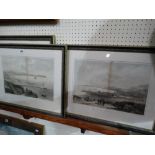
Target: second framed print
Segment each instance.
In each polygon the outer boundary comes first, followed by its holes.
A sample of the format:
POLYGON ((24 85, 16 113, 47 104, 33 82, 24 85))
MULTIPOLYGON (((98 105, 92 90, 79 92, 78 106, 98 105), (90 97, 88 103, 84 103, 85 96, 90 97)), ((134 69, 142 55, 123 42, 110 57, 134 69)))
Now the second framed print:
POLYGON ((68 46, 68 59, 67 57, 68 64, 67 77, 68 75, 67 89, 68 93, 66 113, 71 116, 75 116, 81 118, 86 118, 92 120, 97 120, 101 121, 104 120, 116 123, 119 123, 131 126, 152 130, 154 124, 155 112, 155 94, 154 96, 155 88, 155 54, 153 54, 154 49, 142 48, 110 47, 106 47, 68 46))
POLYGON ((58 46, 36 45, 0 45, 0 101, 8 103, 10 105, 15 105, 21 107, 25 107, 31 109, 37 110, 58 115, 62 115, 63 110, 63 106, 62 102, 63 98, 63 70, 62 68, 63 64, 64 46, 58 46))
POLYGON ((15 35, 17 36, 0 36, 0 44, 35 44, 48 45, 55 44, 55 37, 54 35, 48 36, 49 35, 43 36, 39 36, 35 35, 31 36, 33 35, 28 36, 24 35, 25 36, 19 36, 15 35))

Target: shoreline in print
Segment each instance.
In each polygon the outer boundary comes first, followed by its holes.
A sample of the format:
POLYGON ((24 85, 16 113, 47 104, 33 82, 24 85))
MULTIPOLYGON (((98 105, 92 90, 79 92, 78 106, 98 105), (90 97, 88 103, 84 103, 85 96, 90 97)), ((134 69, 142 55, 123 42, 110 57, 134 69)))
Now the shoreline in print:
POLYGON ((75 84, 73 96, 73 103, 83 104, 91 106, 119 111, 131 113, 135 114, 144 115, 145 109, 148 90, 151 71, 151 64, 139 63, 114 62, 93 61, 89 60, 85 61, 79 61, 79 60, 75 62, 76 71, 75 74, 75 84))
POLYGON ((20 95, 35 98, 50 100, 53 100, 53 60, 51 59, 29 58, 31 57, 19 57, 21 58, 10 56, 3 56, 2 59, 3 72, 4 80, 4 87, 5 93, 16 95, 20 95))

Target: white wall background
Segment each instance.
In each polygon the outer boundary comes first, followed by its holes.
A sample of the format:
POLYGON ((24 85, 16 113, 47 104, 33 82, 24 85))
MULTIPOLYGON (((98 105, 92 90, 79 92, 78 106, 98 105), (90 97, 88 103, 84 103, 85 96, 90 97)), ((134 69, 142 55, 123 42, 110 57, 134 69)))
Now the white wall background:
MULTIPOLYGON (((100 45, 123 46, 155 46, 155 20, 149 19, 137 19, 130 20, 124 19, 117 20, 113 19, 107 20, 100 19, 96 20, 95 19, 91 20, 86 20, 82 19, 78 20, 72 19, 64 19, 58 21, 60 22, 56 25, 19 25, 21 26, 16 25, 0 26, 0 35, 56 35, 56 44, 77 44, 96 45, 100 45)), ((45 134, 80 134, 80 129, 47 121, 35 118, 28 120, 30 121, 37 122, 45 125, 45 134)), ((4 111, 0 109, 0 113, 6 114, 15 117, 22 118, 22 116, 17 114, 4 111)), ((86 132, 86 134, 98 134, 93 132, 86 132)))
POLYGON ((80 44, 99 45, 103 45, 136 46, 151 46, 155 45, 155 20, 151 19, 135 19, 131 20, 123 19, 118 20, 114 19, 105 20, 101 19, 96 20, 94 19, 90 20, 80 19, 62 19, 64 20, 59 20, 58 24, 53 26, 51 25, 33 25, 19 26, 15 25, 5 26, 0 26, 0 35, 55 35, 56 37, 56 43, 59 44, 80 44))

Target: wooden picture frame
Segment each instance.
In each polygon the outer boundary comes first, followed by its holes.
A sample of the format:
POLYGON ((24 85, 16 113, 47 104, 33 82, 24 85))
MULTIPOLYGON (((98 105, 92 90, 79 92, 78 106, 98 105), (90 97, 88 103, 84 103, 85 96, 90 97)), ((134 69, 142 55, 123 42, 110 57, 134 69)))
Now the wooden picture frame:
MULTIPOLYGON (((154 114, 152 109, 154 108, 152 100, 149 96, 149 102, 145 103, 145 109, 141 110, 141 112, 134 112, 134 109, 131 113, 121 109, 117 110, 113 109, 103 107, 101 108, 93 105, 89 106, 89 103, 83 105, 82 100, 83 102, 82 96, 78 98, 79 102, 78 104, 74 103, 73 99, 73 95, 76 91, 75 89, 78 84, 74 82, 78 79, 80 84, 89 85, 86 83, 90 80, 95 86, 95 82, 92 80, 99 78, 96 74, 99 76, 104 74, 96 73, 107 65, 101 63, 107 59, 107 62, 113 61, 114 63, 117 57, 118 64, 115 64, 115 67, 112 68, 113 71, 120 62, 128 60, 128 62, 134 62, 132 67, 132 63, 127 65, 122 64, 124 67, 129 65, 132 68, 136 67, 133 65, 140 62, 143 63, 143 58, 146 59, 151 66, 150 72, 152 80, 154 80, 152 76, 154 71, 153 68, 155 61, 155 56, 154 54, 155 48, 151 48, 121 47, 99 46, 69 45, 67 49, 66 64, 67 62, 66 69, 66 81, 65 88, 67 93, 65 109, 65 116, 88 121, 93 122, 104 124, 116 127, 123 129, 138 131, 144 131, 146 130, 152 133, 154 124, 154 114), (78 70, 75 70, 75 60, 79 61, 83 61, 82 64, 78 61, 79 65, 78 70), (87 61, 98 61, 103 65, 99 68, 97 63, 93 63, 89 62, 89 66, 87 61), (86 79, 81 73, 88 77, 86 79), (92 79, 92 73, 95 74, 92 79), (92 67, 96 65, 96 68, 92 67), (103 56, 105 59, 102 60, 103 56), (89 74, 87 71, 88 68, 89 74)), ((149 91, 154 89, 153 83, 151 80, 151 84, 148 82, 149 91)), ((83 97, 88 95, 84 94, 90 90, 82 90, 83 97)), ((143 79, 139 78, 140 84, 142 83, 143 79)), ((118 86, 113 79, 113 85, 118 86)), ((119 75, 115 71, 113 74, 119 75)), ((93 104, 96 104, 95 98, 93 104)), ((142 65, 139 65, 139 69, 140 69, 142 65)), ((148 68, 144 64, 144 68, 148 68)), ((138 73, 141 71, 137 69, 138 73)), ((134 82, 138 81, 136 78, 134 82)), ((142 70, 147 72, 146 69, 142 70)), ((118 77, 122 79, 122 76, 118 77)), ((121 84, 119 86, 123 88, 121 84)), ((80 94, 79 90, 77 94, 80 94)), ((153 94, 150 96, 153 98, 153 94)), ((148 99, 148 95, 145 99, 148 99)), ((117 72, 120 73, 119 69, 117 72)), ((146 80, 150 82, 149 79, 146 80)), ((147 76, 147 74, 144 75, 147 76)), ((100 79, 97 80, 100 81, 100 79)), ((98 84, 101 85, 103 84, 98 84)))
POLYGON ((3 83, 1 86, 1 91, 0 104, 4 104, 10 106, 14 106, 23 109, 31 111, 35 111, 41 113, 62 117, 64 113, 64 106, 63 102, 64 98, 64 85, 63 87, 64 75, 63 77, 64 72, 63 68, 64 64, 64 54, 65 48, 64 46, 48 45, 10 45, 0 44, 0 53, 1 61, 0 65, 1 79, 1 83, 3 83), (15 92, 17 88, 21 88, 20 91, 15 92), (17 66, 12 68, 13 63, 17 66), (21 73, 21 64, 23 68, 21 73), (40 67, 38 71, 37 69, 38 65, 40 67), (32 76, 27 79, 26 76, 32 76), (11 87, 7 84, 11 83, 11 87), (41 78, 48 78, 46 79, 38 79, 41 78), (28 61, 30 63, 23 63, 28 61), (23 66, 24 64, 30 66, 23 66), (18 73, 16 73, 16 68, 17 70, 18 73), (30 69, 25 69, 27 67, 30 69), (10 75, 6 77, 5 75, 10 75), (43 93, 45 95, 40 95, 43 93), (13 90, 14 88, 15 85, 15 90, 13 90), (8 72, 9 74, 5 74, 8 72), (36 75, 40 75, 39 77, 36 75))
POLYGON ((23 35, 25 36, 19 35, 21 36, 15 35, 16 36, 12 35, 10 36, 8 35, 6 36, 0 36, 0 44, 40 44, 49 45, 57 43, 55 41, 55 36, 53 35, 49 36, 51 35, 40 36, 42 35, 35 36, 37 35, 23 35))
POLYGON ((59 20, 57 19, 0 19, 0 26, 13 25, 44 25, 42 24, 50 25, 54 25, 58 24, 59 20))

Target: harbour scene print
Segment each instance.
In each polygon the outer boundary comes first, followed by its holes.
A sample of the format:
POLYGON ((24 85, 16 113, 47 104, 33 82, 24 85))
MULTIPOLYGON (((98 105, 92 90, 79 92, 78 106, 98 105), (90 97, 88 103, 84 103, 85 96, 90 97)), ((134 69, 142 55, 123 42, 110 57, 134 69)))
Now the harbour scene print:
POLYGON ((74 85, 73 102, 78 104, 82 104, 92 106, 119 111, 136 114, 144 115, 146 104, 147 97, 149 86, 150 77, 152 68, 150 64, 141 63, 121 62, 109 62, 90 60, 76 60, 75 65, 75 74, 74 85))
POLYGON ((5 56, 2 56, 2 62, 4 81, 4 89, 6 94, 19 95, 25 96, 33 98, 45 99, 46 100, 53 100, 53 84, 54 64, 53 59, 45 59, 26 57, 25 57, 5 56))

